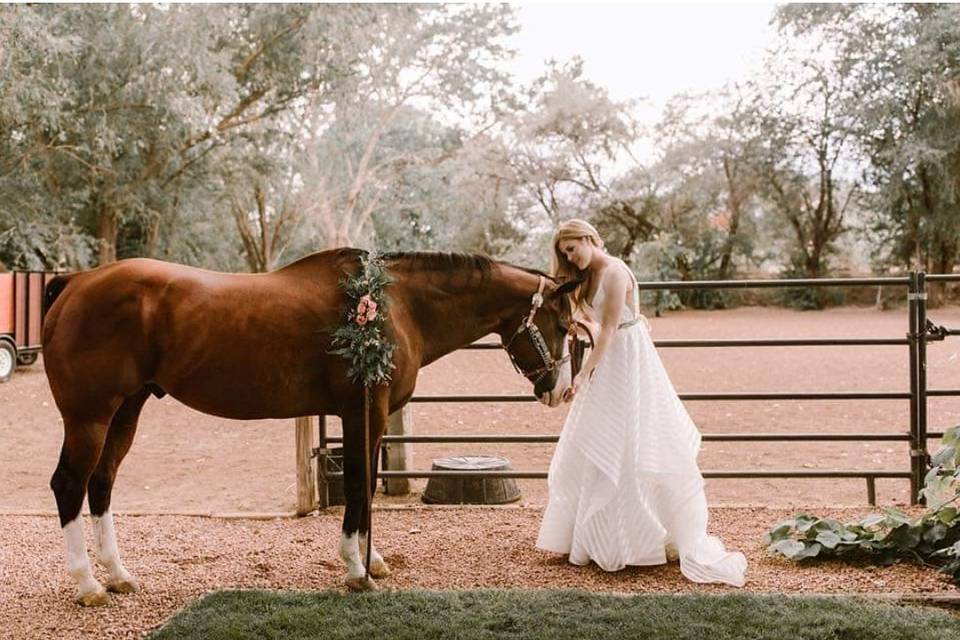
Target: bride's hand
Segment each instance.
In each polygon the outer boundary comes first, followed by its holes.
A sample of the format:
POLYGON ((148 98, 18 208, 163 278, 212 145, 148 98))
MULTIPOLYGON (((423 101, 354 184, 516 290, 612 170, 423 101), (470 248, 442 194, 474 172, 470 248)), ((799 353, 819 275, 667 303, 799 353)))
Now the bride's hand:
POLYGON ((582 372, 575 376, 569 387, 564 392, 562 398, 564 402, 570 402, 575 396, 583 382, 582 372))

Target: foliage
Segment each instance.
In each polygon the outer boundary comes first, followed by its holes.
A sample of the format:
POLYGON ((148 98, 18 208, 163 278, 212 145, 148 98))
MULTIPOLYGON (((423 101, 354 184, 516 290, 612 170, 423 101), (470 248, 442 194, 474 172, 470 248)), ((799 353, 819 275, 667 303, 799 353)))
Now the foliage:
POLYGON ((863 174, 867 186, 860 201, 870 216, 864 232, 876 248, 873 257, 876 264, 923 269, 929 272, 950 272, 960 259, 960 101, 957 91, 960 54, 960 7, 948 4, 900 4, 892 5, 786 5, 777 11, 778 22, 786 32, 830 42, 838 52, 854 95, 841 108, 851 119, 850 136, 863 159, 863 174))
MULTIPOLYGON (((354 10, 348 7, 296 5, 85 5, 63 6, 23 5, 0 8, 1 41, 19 43, 2 50, 0 66, 0 215, 0 220, 24 216, 48 226, 70 225, 97 239, 98 262, 106 262, 129 254, 185 259, 200 219, 216 212, 223 194, 218 188, 225 157, 243 160, 241 152, 283 132, 276 117, 345 74, 352 53, 346 42, 330 43, 331 28, 354 10)), ((231 240, 230 236, 209 235, 204 242, 231 240)), ((248 154, 251 163, 261 161, 261 154, 248 154)))
MULTIPOLYGON (((313 250, 347 244, 395 249, 478 250, 504 259, 546 266, 549 237, 557 221, 578 215, 600 227, 610 251, 653 277, 724 279, 763 261, 790 274, 816 278, 841 265, 848 238, 869 245, 876 273, 900 266, 949 273, 960 260, 960 5, 783 5, 774 14, 781 33, 763 71, 720 90, 670 99, 661 122, 647 132, 638 127, 636 102, 616 99, 589 77, 583 60, 550 61, 527 86, 515 84, 503 66, 513 54, 506 39, 517 30, 516 7, 502 4, 298 5, 23 5, 0 6, 0 261, 12 268, 81 268, 123 257, 148 256, 222 269, 269 271, 313 250)), ((730 303, 723 292, 681 291, 670 304, 712 308, 730 303)), ((799 305, 820 306, 816 296, 800 291, 799 305)))
MULTIPOLYGON (((637 262, 639 266, 639 280, 667 281, 680 279, 680 275, 676 268, 678 255, 684 250, 679 244, 671 239, 661 237, 655 240, 641 244, 638 251, 637 262)), ((681 309, 683 305, 677 292, 664 289, 653 290, 641 289, 640 300, 642 304, 654 307, 656 317, 661 316, 664 311, 681 309)))
POLYGON ((446 160, 468 140, 491 125, 485 105, 508 81, 498 63, 509 54, 500 40, 514 31, 514 9, 506 5, 384 4, 361 6, 365 16, 352 19, 364 25, 351 38, 363 44, 357 48, 355 71, 327 91, 315 95, 301 112, 293 114, 291 127, 303 133, 303 145, 289 148, 290 160, 302 177, 300 199, 305 216, 323 248, 358 244, 386 246, 374 237, 375 228, 383 230, 386 215, 411 209, 423 216, 419 195, 408 190, 416 172, 427 178, 420 187, 441 182, 446 160), (397 199, 414 201, 396 207, 397 199), (440 124, 452 121, 459 123, 457 127, 440 124))
POLYGON ((764 536, 770 550, 797 561, 813 558, 874 558, 882 563, 889 563, 899 558, 913 559, 930 566, 936 566, 960 585, 960 467, 960 425, 945 431, 940 450, 933 456, 921 495, 926 501, 929 509, 915 520, 895 508, 886 508, 882 514, 874 513, 857 522, 843 523, 833 519, 801 514, 792 519, 777 524, 764 536))
POLYGON ((805 277, 821 277, 827 273, 829 257, 836 253, 836 243, 848 230, 846 223, 850 209, 860 189, 859 180, 844 177, 854 175, 851 133, 853 117, 847 107, 856 97, 852 89, 847 67, 833 56, 828 43, 803 41, 792 47, 786 45, 769 55, 777 73, 766 76, 755 90, 758 99, 751 113, 761 141, 755 168, 761 197, 780 222, 783 236, 790 240, 785 262, 802 266, 805 277))
POLYGON ((385 289, 391 282, 382 260, 374 253, 363 253, 360 259, 361 268, 358 274, 346 278, 340 282, 346 296, 346 305, 344 313, 344 323, 333 331, 333 354, 342 356, 350 362, 348 373, 353 381, 366 387, 388 384, 393 366, 392 358, 395 347, 387 332, 387 324, 389 300, 385 289))
POLYGON ((95 253, 93 239, 74 227, 66 225, 46 224, 40 221, 30 221, 18 220, 4 231, 0 232, 0 263, 12 270, 29 270, 34 271, 57 270, 74 270, 86 268, 92 265, 95 253))
POLYGON ((400 590, 377 593, 345 595, 339 591, 299 592, 229 591, 214 593, 192 603, 148 638, 152 640, 221 640, 241 638, 282 638, 289 640, 323 637, 330 640, 373 636, 402 640, 522 638, 532 640, 614 639, 627 638, 742 640, 746 639, 783 640, 841 639, 846 640, 902 640, 909 637, 930 640, 956 640, 956 620, 948 612, 873 602, 864 599, 742 594, 718 595, 617 595, 567 590, 510 590, 428 592, 400 590))
MULTIPOLYGON (((779 293, 779 297, 783 305, 802 310, 817 310, 822 309, 827 305, 823 287, 793 287, 783 288, 779 293)), ((795 254, 789 265, 780 272, 779 276, 784 279, 803 279, 808 277, 801 258, 795 254)))
POLYGON ((612 100, 605 88, 596 85, 585 76, 582 59, 575 58, 566 63, 550 62, 546 72, 521 90, 506 118, 507 140, 510 147, 509 162, 521 190, 520 208, 537 210, 548 225, 554 226, 564 219, 579 216, 584 217, 591 206, 607 204, 611 199, 609 194, 613 163, 629 155, 629 146, 637 137, 637 125, 633 118, 631 103, 612 100))

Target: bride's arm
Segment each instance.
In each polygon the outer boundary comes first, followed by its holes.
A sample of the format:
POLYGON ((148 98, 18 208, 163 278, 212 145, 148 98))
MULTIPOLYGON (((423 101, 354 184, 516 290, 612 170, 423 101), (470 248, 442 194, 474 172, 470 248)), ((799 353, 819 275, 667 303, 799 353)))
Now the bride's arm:
MULTIPOLYGON (((605 294, 601 311, 601 328, 596 338, 594 347, 579 373, 573 381, 567 399, 572 398, 584 381, 588 379, 603 357, 615 335, 625 303, 624 295, 605 294)), ((600 286, 605 287, 607 291, 618 292, 625 290, 628 284, 629 277, 623 269, 607 269, 600 286)))

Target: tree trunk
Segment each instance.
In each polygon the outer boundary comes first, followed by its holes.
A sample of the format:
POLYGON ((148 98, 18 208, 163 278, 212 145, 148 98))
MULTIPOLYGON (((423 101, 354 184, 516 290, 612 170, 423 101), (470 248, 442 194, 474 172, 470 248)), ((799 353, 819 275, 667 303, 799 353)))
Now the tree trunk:
POLYGON ((99 253, 98 264, 102 265, 115 262, 117 258, 116 251, 117 240, 119 221, 115 210, 106 205, 101 204, 98 214, 98 225, 97 236, 99 248, 99 253))
POLYGON ((154 215, 149 217, 146 225, 145 234, 145 253, 146 257, 157 258, 160 233, 160 215, 154 215))
POLYGON ((728 196, 728 208, 731 216, 729 225, 727 238, 724 246, 718 273, 718 279, 725 279, 729 278, 732 259, 734 240, 739 228, 739 223, 741 216, 741 205, 744 198, 742 193, 737 188, 729 160, 726 156, 723 161, 724 176, 727 182, 728 196))
MULTIPOLYGON (((956 261, 957 247, 951 243, 945 242, 941 242, 937 248, 937 257, 933 264, 934 268, 934 273, 947 274, 952 273, 956 261)), ((936 308, 944 305, 947 301, 947 283, 931 283, 927 285, 928 287, 928 307, 936 308)))
POLYGON ((718 272, 718 279, 723 280, 729 278, 732 262, 732 258, 734 242, 739 227, 740 213, 740 208, 738 204, 735 206, 731 206, 731 217, 726 242, 725 242, 718 272))

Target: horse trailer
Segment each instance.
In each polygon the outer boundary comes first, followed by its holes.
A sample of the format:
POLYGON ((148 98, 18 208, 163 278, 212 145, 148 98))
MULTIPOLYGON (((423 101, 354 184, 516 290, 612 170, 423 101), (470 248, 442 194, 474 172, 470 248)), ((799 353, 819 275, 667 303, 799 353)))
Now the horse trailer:
POLYGON ((42 335, 42 300, 46 283, 56 275, 55 273, 33 272, 0 272, 0 383, 5 382, 11 377, 17 365, 29 365, 34 364, 41 349, 42 335))

